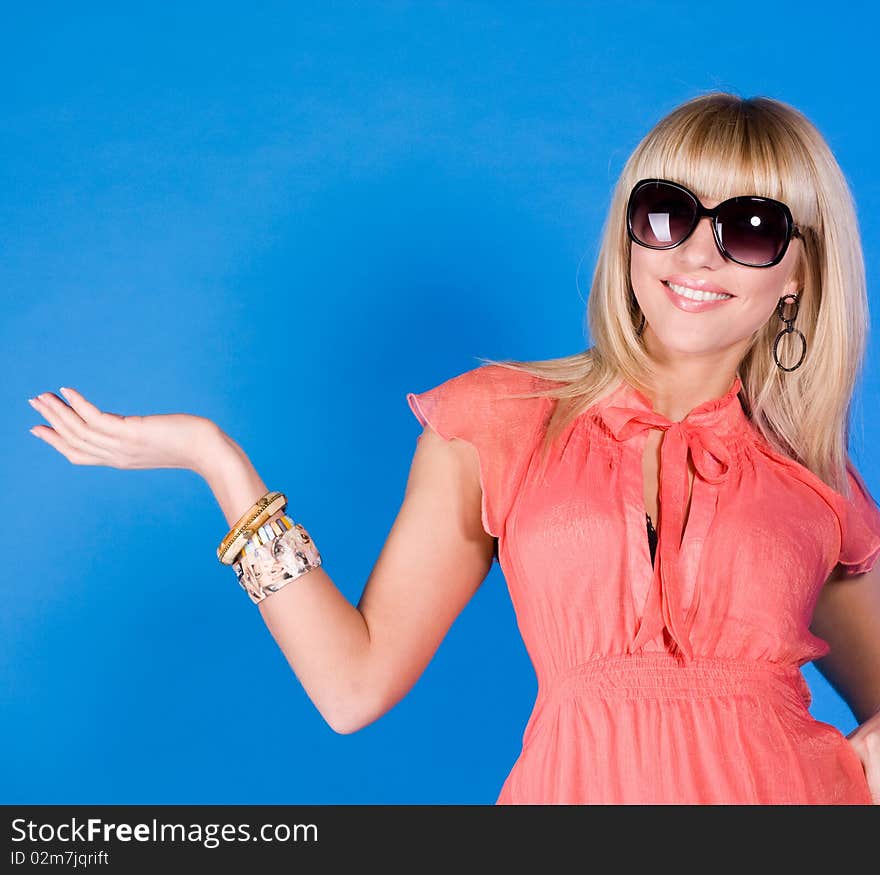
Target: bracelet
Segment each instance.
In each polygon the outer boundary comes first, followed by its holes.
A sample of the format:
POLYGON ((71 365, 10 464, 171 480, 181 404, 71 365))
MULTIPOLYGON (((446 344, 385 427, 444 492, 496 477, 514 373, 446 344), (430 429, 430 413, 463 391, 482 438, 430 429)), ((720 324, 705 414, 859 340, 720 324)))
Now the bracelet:
POLYGON ((253 536, 246 543, 240 554, 235 559, 239 559, 246 555, 253 554, 257 546, 265 545, 295 526, 295 521, 286 513, 276 520, 267 522, 267 523, 254 531, 253 536))
POLYGON ((322 564, 322 558, 312 539, 302 525, 293 521, 286 515, 273 522, 284 528, 283 535, 275 535, 263 543, 251 540, 232 565, 239 583, 255 605, 267 597, 322 564), (290 523, 290 529, 284 523, 290 523))
POLYGON ((268 519, 278 511, 286 509, 287 503, 286 497, 283 493, 270 491, 263 496, 238 519, 221 542, 217 549, 217 557, 222 564, 231 565, 244 547, 247 541, 252 538, 254 531, 265 524, 268 519))

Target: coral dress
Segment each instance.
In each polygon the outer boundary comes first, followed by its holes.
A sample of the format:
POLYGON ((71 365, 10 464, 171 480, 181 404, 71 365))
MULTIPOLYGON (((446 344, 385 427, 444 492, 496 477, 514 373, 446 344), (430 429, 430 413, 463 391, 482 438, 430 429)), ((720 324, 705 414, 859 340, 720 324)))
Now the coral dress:
POLYGON ((539 443, 553 409, 554 399, 509 399, 500 396, 550 387, 553 383, 493 364, 477 367, 407 399, 416 418, 446 439, 467 440, 479 454, 483 528, 498 539, 498 555, 523 639, 538 679, 538 695, 522 737, 522 750, 502 785, 496 803, 872 804, 866 776, 853 746, 835 726, 814 719, 808 709, 812 695, 798 667, 829 652, 829 645, 808 630, 819 591, 838 561, 853 575, 871 569, 880 554, 880 512, 850 460, 848 468, 853 498, 835 492, 805 467, 771 449, 747 417, 739 399, 739 376, 724 396, 697 406, 679 423, 655 413, 649 400, 626 382, 578 416, 554 444, 545 477, 537 477, 539 443), (664 429, 660 460, 660 516, 656 559, 652 566, 643 493, 642 457, 650 428, 664 429), (687 463, 689 454, 695 470, 689 513, 687 463))

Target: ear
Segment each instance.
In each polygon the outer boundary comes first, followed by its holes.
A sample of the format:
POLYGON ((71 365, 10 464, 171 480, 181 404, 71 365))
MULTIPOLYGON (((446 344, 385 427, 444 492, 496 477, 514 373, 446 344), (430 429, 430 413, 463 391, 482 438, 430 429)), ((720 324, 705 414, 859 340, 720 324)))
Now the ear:
POLYGON ((784 286, 781 297, 788 295, 798 295, 801 291, 803 287, 802 283, 796 279, 790 279, 784 286))

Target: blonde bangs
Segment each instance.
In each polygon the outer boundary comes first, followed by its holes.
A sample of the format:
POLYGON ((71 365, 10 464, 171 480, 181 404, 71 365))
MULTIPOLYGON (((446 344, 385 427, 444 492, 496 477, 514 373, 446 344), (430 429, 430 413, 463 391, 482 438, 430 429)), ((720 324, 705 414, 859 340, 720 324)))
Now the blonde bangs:
POLYGON ((819 211, 814 188, 810 185, 815 169, 808 153, 800 147, 785 117, 776 113, 771 102, 756 97, 751 105, 694 100, 668 115, 642 143, 636 159, 630 168, 631 184, 643 178, 665 178, 688 187, 705 203, 716 203, 736 195, 755 195, 779 200, 789 206, 797 226, 815 228, 819 225, 819 211))

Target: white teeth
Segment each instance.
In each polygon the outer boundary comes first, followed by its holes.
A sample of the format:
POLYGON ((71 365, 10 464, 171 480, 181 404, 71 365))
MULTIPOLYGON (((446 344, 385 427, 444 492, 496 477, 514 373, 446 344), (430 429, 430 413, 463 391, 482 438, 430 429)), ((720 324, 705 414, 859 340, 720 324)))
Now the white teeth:
POLYGON ((700 290, 696 290, 665 281, 667 286, 671 288, 674 292, 687 298, 699 301, 721 300, 725 300, 734 296, 727 294, 719 294, 700 290))

